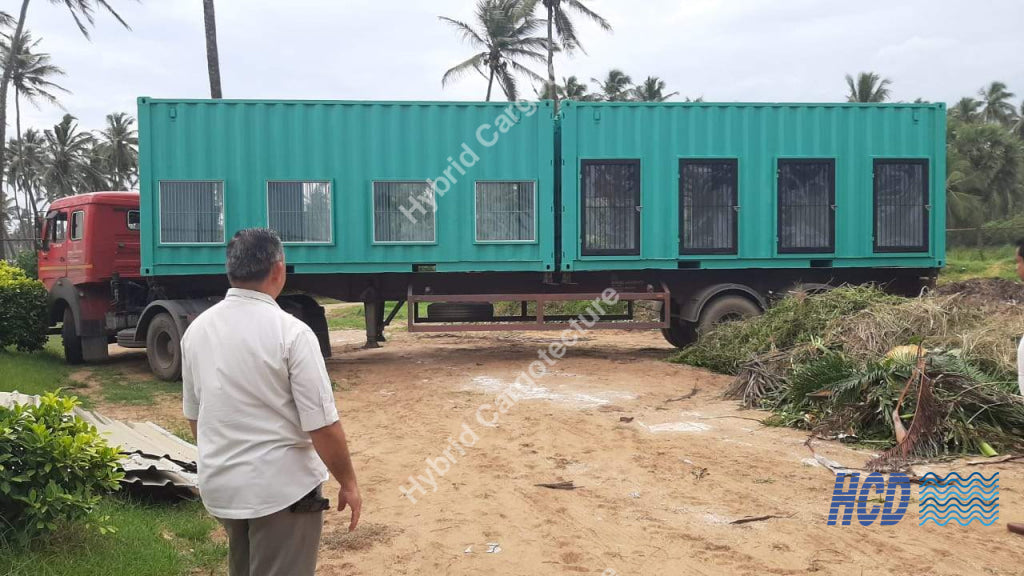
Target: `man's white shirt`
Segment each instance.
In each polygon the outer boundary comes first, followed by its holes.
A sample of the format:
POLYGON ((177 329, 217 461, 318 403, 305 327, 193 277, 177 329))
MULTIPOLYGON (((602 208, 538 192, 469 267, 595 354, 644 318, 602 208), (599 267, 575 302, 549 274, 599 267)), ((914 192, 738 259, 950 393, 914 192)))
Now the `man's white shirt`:
POLYGON ((339 420, 331 385, 316 336, 306 324, 280 309, 274 299, 261 292, 231 288, 225 299, 196 318, 182 338, 183 411, 187 419, 198 421, 199 487, 203 503, 213 516, 229 519, 260 518, 287 508, 328 478, 327 470, 313 448, 309 433, 339 420))

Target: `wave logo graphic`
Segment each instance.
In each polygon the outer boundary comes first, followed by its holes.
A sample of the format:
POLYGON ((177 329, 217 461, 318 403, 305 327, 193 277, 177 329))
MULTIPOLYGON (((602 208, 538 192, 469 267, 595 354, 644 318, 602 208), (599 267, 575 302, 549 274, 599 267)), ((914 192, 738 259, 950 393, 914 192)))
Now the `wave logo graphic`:
POLYGON ((954 471, 942 477, 930 472, 922 476, 919 494, 919 526, 931 521, 940 526, 953 522, 965 527, 975 521, 989 527, 998 520, 999 473, 995 471, 990 478, 975 471, 964 478, 954 471))

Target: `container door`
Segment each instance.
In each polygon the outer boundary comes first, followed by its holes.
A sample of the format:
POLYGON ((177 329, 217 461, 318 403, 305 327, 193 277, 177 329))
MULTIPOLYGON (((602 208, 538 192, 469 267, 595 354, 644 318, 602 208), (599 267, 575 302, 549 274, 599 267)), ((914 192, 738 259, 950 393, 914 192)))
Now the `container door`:
POLYGON ((53 282, 46 282, 65 277, 67 272, 66 251, 66 240, 68 217, 68 212, 63 210, 54 210, 47 214, 44 233, 43 250, 39 252, 38 274, 41 281, 49 287, 53 282))
POLYGON ((640 197, 640 160, 583 160, 581 174, 581 252, 582 256, 627 255, 639 256, 640 251, 641 210, 640 197))

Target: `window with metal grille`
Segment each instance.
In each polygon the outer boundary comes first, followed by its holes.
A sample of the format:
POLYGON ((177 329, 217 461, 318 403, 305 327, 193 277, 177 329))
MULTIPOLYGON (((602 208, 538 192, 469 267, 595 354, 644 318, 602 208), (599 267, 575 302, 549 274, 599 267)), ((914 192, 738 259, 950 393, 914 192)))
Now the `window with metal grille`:
POLYGON ((84 211, 76 211, 71 214, 70 233, 70 240, 82 240, 84 233, 84 211))
POLYGON ((714 253, 731 254, 736 253, 737 235, 738 161, 734 159, 682 160, 680 164, 680 254, 710 254, 714 253))
POLYGON ((224 206, 223 183, 218 181, 164 181, 159 183, 160 229, 160 243, 224 243, 224 206))
POLYGON ((835 164, 833 159, 818 159, 814 160, 778 160, 778 252, 783 253, 821 253, 834 251, 835 177, 835 164))
POLYGON ((535 186, 533 182, 477 182, 475 191, 476 229, 476 242, 531 242, 535 240, 535 186))
POLYGON ((638 255, 640 246, 640 160, 591 160, 582 162, 581 205, 581 249, 582 255, 638 255))
POLYGON ((269 227, 277 232, 283 242, 298 243, 331 243, 332 216, 331 205, 331 183, 322 181, 272 181, 267 183, 268 223, 269 227))
POLYGON ((373 182, 374 242, 381 243, 430 243, 435 241, 435 203, 433 190, 426 181, 381 182, 373 182))
POLYGON ((874 164, 874 251, 879 252, 907 252, 928 250, 928 160, 901 160, 875 159, 874 164))

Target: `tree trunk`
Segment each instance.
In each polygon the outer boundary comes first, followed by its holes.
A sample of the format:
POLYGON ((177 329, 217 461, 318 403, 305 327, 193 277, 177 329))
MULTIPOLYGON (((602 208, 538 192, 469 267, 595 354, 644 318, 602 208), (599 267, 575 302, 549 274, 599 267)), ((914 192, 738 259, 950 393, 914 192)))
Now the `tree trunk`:
POLYGON ((554 5, 548 2, 547 11, 548 20, 547 25, 547 46, 548 52, 547 56, 548 78, 550 94, 554 101, 555 107, 555 112, 557 115, 559 108, 559 97, 556 84, 555 74, 553 60, 554 51, 553 40, 553 23, 554 5))
POLYGON ((492 88, 495 74, 493 67, 492 69, 491 67, 486 98, 486 101, 489 102, 491 101, 492 88))
MULTIPOLYGON (((7 60, 4 66, 2 80, 0 80, 0 205, 3 205, 4 193, 4 176, 6 172, 6 153, 7 95, 12 76, 15 57, 20 51, 20 44, 30 0, 23 0, 17 24, 10 43, 10 49, 7 60)), ((6 224, 1 216, 0 219, 0 260, 6 259, 6 224)))
POLYGON ((209 79, 211 94, 211 98, 218 99, 222 98, 221 82, 219 66, 219 56, 217 44, 216 25, 215 19, 214 0, 203 0, 205 27, 206 43, 209 79))
MULTIPOLYGON (((19 175, 14 172, 11 182, 11 187, 13 192, 16 210, 16 215, 18 226, 18 235, 24 234, 24 220, 18 197, 19 193, 18 187, 19 185, 19 175)), ((18 146, 19 154, 23 154, 21 135, 20 116, 20 105, 19 101, 20 93, 19 89, 15 86, 14 97, 16 116, 16 135, 18 146)))
POLYGON ((32 188, 31 184, 28 184, 26 188, 27 201, 31 205, 32 219, 32 227, 34 231, 33 237, 36 245, 39 245, 42 229, 41 223, 37 215, 38 207, 38 200, 32 188))

